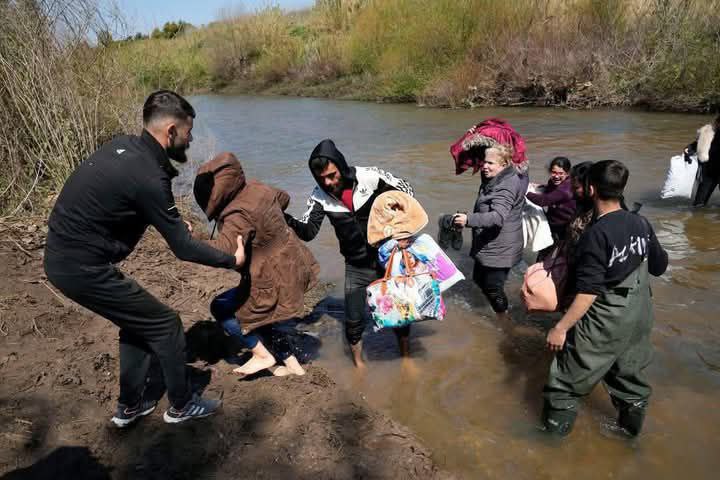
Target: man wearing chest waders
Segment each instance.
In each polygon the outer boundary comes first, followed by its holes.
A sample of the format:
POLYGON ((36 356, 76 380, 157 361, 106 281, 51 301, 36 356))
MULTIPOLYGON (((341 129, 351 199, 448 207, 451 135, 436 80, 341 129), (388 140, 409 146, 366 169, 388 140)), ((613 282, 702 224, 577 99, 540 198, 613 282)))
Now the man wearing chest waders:
POLYGON ((638 214, 629 212, 621 207, 624 189, 629 175, 627 168, 619 161, 607 160, 594 163, 589 171, 589 192, 594 204, 596 218, 581 236, 575 254, 575 297, 569 309, 547 336, 547 346, 557 354, 550 368, 549 377, 544 389, 543 421, 547 432, 564 436, 571 432, 577 413, 579 400, 588 395, 600 380, 604 383, 619 414, 618 424, 628 435, 635 436, 641 432, 651 390, 644 372, 652 358, 651 332, 654 320, 649 275, 661 276, 668 266, 668 255, 659 243, 650 223, 638 214))
POLYGON ((240 236, 235 256, 224 253, 193 239, 176 206, 171 189, 171 179, 178 174, 169 159, 182 163, 187 160, 186 151, 192 139, 194 109, 184 98, 171 91, 158 91, 148 97, 143 108, 143 130, 140 136, 120 136, 105 144, 77 167, 67 180, 50 215, 44 263, 48 279, 67 297, 119 326, 120 358, 120 391, 117 410, 111 420, 117 427, 125 427, 156 409, 159 398, 147 392, 149 367, 153 356, 160 363, 171 407, 164 414, 165 423, 176 423, 209 416, 219 409, 221 401, 206 399, 192 392, 187 374, 185 336, 178 313, 162 303, 114 265, 123 260, 133 251, 148 226, 153 226, 163 237, 179 259, 214 267, 232 269, 243 263, 245 254, 240 236))

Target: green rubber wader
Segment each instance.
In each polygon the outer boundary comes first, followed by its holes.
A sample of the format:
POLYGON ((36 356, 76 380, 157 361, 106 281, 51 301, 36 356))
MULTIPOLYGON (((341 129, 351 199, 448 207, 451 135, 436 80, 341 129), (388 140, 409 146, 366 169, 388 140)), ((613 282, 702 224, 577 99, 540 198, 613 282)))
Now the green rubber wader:
MULTIPOLYGON (((579 400, 590 393, 597 383, 603 381, 616 407, 622 412, 628 408, 641 409, 643 413, 652 390, 643 372, 652 360, 652 348, 650 337, 654 321, 647 263, 643 263, 620 284, 603 294, 598 296, 588 311, 568 334, 564 349, 557 354, 551 365, 548 380, 543 391, 544 402, 543 420, 548 430, 563 435, 569 433, 576 418, 579 400)), ((641 426, 634 427, 638 433, 641 426)))

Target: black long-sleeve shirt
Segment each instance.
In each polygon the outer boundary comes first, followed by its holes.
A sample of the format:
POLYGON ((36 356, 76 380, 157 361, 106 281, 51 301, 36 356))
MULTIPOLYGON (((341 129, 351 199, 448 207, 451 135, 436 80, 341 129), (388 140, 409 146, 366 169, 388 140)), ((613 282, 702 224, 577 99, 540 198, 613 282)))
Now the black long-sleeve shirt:
POLYGON ((623 210, 618 210, 602 216, 585 231, 580 239, 576 252, 576 293, 594 294, 598 295, 619 284, 647 259, 649 273, 655 276, 661 276, 668 266, 668 255, 659 242, 649 222, 639 215, 623 210))
POLYGON ((192 238, 177 209, 171 188, 171 180, 177 173, 163 148, 146 130, 139 136, 120 136, 105 144, 78 166, 66 182, 50 215, 48 223, 47 254, 64 261, 90 265, 116 263, 126 258, 134 249, 148 226, 153 225, 164 238, 174 253, 179 259, 215 267, 234 268, 236 258, 192 238))

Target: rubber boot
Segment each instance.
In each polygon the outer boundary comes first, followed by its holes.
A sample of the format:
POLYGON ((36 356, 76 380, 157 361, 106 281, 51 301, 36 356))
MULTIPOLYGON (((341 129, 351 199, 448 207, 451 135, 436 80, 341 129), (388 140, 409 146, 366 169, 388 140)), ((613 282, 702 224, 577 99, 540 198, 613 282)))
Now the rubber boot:
POLYGON ((554 409, 546 403, 543 409, 542 419, 545 430, 547 433, 561 437, 567 436, 572 430, 577 416, 577 412, 575 408, 562 410, 554 409))
POLYGON ((635 437, 639 435, 642 429, 646 413, 648 402, 644 400, 632 403, 628 403, 615 398, 612 399, 612 400, 619 413, 618 420, 618 426, 622 428, 628 435, 635 437))

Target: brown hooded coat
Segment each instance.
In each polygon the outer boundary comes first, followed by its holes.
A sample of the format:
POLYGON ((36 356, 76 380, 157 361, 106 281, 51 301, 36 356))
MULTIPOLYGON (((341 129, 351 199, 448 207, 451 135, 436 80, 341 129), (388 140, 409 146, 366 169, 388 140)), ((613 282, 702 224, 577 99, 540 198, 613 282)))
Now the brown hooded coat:
POLYGON ((237 236, 242 235, 246 248, 246 261, 242 271, 240 287, 242 304, 235 313, 245 333, 261 326, 298 317, 303 313, 305 293, 318 283, 319 265, 310 251, 287 225, 283 214, 291 199, 287 193, 254 180, 246 181, 241 165, 232 153, 222 153, 200 167, 198 176, 212 177, 208 200, 204 210, 208 218, 217 222, 218 238, 208 241, 211 246, 233 255, 237 245, 237 236))

